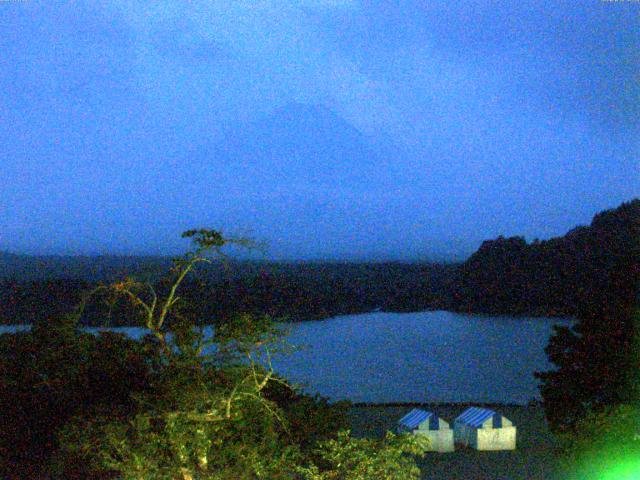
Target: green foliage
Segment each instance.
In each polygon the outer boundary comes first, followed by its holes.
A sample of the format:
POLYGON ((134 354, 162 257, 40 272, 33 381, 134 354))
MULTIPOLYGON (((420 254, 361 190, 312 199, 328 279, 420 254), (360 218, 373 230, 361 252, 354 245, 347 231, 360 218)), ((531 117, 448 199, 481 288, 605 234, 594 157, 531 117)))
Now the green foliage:
POLYGON ((202 249, 220 247, 224 246, 227 242, 219 231, 202 229, 197 230, 193 229, 183 232, 182 238, 192 238, 194 242, 202 249))
POLYGON ((350 436, 350 431, 340 431, 336 438, 320 442, 316 453, 320 467, 314 464, 296 469, 304 480, 394 480, 398 479, 415 480, 420 479, 420 471, 415 462, 415 457, 424 455, 428 446, 428 438, 419 435, 403 434, 397 436, 388 431, 384 439, 357 439, 350 436))
POLYGON ((174 404, 171 409, 164 405, 139 413, 125 421, 114 421, 113 417, 100 420, 92 419, 88 425, 99 425, 97 430, 84 434, 86 425, 80 424, 69 426, 68 436, 69 453, 78 452, 78 445, 82 445, 82 452, 86 458, 97 458, 97 466, 105 472, 112 471, 121 479, 232 478, 273 478, 276 473, 283 470, 296 455, 295 447, 283 445, 279 440, 269 416, 256 405, 245 402, 232 412, 232 418, 226 419, 223 412, 211 406, 205 412, 205 401, 199 409, 192 398, 187 404, 174 404), (97 449, 92 452, 90 447, 96 445, 97 449))
MULTIPOLYGON (((147 480, 344 478, 349 479, 418 478, 414 456, 424 453, 416 438, 389 434, 385 440, 351 439, 348 433, 336 434, 347 426, 342 405, 329 405, 325 399, 303 395, 274 373, 270 360, 272 353, 283 349, 281 334, 268 317, 242 314, 215 323, 210 335, 199 327, 198 312, 179 296, 179 287, 197 263, 210 261, 206 256, 227 244, 227 240, 213 230, 186 231, 186 236, 195 238, 196 250, 177 260, 160 290, 149 283, 130 278, 108 285, 100 285, 84 298, 76 312, 55 323, 37 325, 32 332, 5 336, 2 340, 2 403, 7 408, 18 408, 20 415, 12 416, 12 437, 27 449, 22 453, 9 442, 2 443, 3 460, 8 473, 12 461, 45 467, 24 476, 33 479, 45 473, 52 479, 102 479, 147 480), (125 300, 150 333, 137 342, 114 334, 89 335, 78 330, 78 320, 94 299, 113 304, 125 300), (37 456, 30 457, 28 441, 44 439, 37 456), (34 431, 25 433, 21 421, 33 426, 34 431)), ((230 243, 249 245, 244 240, 230 243)))
POLYGON ((102 473, 115 472, 123 478, 217 478, 221 471, 238 478, 245 474, 260 478, 273 473, 280 468, 278 458, 287 458, 296 450, 281 439, 287 428, 281 408, 261 393, 271 382, 287 383, 276 377, 269 363, 270 346, 274 339, 274 331, 268 319, 241 315, 228 324, 215 328, 213 339, 206 339, 203 331, 195 328, 196 322, 183 307, 177 292, 180 284, 197 263, 209 261, 204 256, 207 250, 222 247, 226 242, 214 231, 201 230, 188 232, 185 236, 194 236, 198 248, 174 262, 166 295, 159 294, 152 285, 129 279, 96 289, 93 293, 108 291, 116 297, 124 297, 138 310, 143 324, 150 332, 150 340, 157 346, 158 366, 154 372, 152 391, 134 397, 134 409, 131 415, 125 417, 108 412, 105 418, 93 412, 79 417, 62 432, 63 446, 62 455, 76 454, 87 455, 91 446, 99 445, 96 454, 102 473), (266 352, 267 366, 259 361, 266 352), (218 348, 208 350, 214 343, 218 348))
POLYGON ((338 431, 346 428, 349 423, 346 414, 350 404, 346 401, 331 404, 324 398, 317 395, 311 396, 302 394, 280 382, 273 382, 267 386, 264 392, 265 397, 282 408, 288 427, 287 438, 290 443, 298 446, 304 454, 311 454, 318 442, 329 438, 333 438, 338 431))

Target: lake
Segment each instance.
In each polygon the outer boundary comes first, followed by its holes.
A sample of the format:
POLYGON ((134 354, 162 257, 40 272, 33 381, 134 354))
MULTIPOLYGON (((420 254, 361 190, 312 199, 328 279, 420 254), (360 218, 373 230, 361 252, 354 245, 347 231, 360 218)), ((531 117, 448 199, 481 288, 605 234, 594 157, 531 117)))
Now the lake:
MULTIPOLYGON (((286 325, 290 331, 289 342, 302 348, 286 356, 276 356, 273 361, 275 369, 292 382, 304 385, 305 390, 338 400, 348 399, 354 402, 414 402, 418 403, 449 402, 525 403, 540 396, 532 372, 551 368, 544 351, 554 324, 571 325, 572 320, 560 319, 468 315, 442 311, 411 313, 372 313, 340 316, 320 321, 311 321, 286 325)), ((139 337, 143 329, 123 328, 130 336, 139 337)), ((0 333, 17 327, 0 327, 0 333)))

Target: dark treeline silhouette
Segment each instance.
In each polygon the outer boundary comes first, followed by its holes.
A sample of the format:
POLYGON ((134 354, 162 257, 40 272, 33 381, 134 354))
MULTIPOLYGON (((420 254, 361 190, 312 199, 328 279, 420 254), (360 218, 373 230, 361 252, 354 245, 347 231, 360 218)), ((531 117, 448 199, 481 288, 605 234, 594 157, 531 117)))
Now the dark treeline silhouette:
POLYGON ((82 256, 46 255, 31 256, 6 252, 0 252, 0 280, 18 280, 22 282, 67 279, 83 280, 89 282, 110 282, 121 278, 123 273, 134 273, 143 274, 150 278, 160 278, 161 274, 171 265, 171 258, 163 256, 131 256, 109 255, 82 256))
MULTIPOLYGON (((293 321, 324 318, 340 314, 360 313, 377 309, 396 311, 411 311, 444 308, 446 304, 445 279, 454 269, 455 265, 385 263, 271 263, 244 262, 230 264, 227 269, 217 265, 207 266, 198 270, 198 275, 186 282, 183 289, 183 296, 202 313, 199 318, 224 317, 240 311, 250 313, 267 314, 275 318, 293 321)), ((53 276, 25 281, 18 278, 0 280, 0 323, 7 324, 33 323, 67 311, 79 302, 83 292, 89 291, 100 282, 115 278, 117 268, 92 266, 87 262, 79 269, 77 263, 65 270, 61 261, 55 267, 58 274, 64 273, 66 278, 53 276), (90 272, 101 272, 93 279, 90 272)), ((83 316, 83 324, 102 325, 109 316, 112 326, 131 324, 132 316, 131 307, 122 302, 109 306, 94 302, 83 316)), ((156 282, 155 273, 163 263, 168 264, 168 260, 156 259, 152 264, 119 262, 118 268, 134 276, 149 278, 158 289, 164 288, 156 282)))
MULTIPOLYGON (((608 439, 621 446, 621 440, 615 437, 622 431, 637 433, 640 399, 640 199, 635 199, 616 208, 598 213, 588 227, 575 228, 562 237, 529 244, 521 237, 502 238, 486 242, 449 278, 450 308, 461 311, 495 313, 573 316, 577 322, 572 326, 556 326, 545 350, 550 361, 555 366, 550 371, 537 372, 547 421, 553 430, 567 435, 569 451, 596 444, 605 430, 608 439), (612 434, 608 425, 619 425, 612 434)), ((633 438, 626 443, 637 454, 637 441, 633 438)))
POLYGON ((634 287, 632 279, 638 272, 638 241, 640 237, 640 200, 636 199, 595 215, 590 226, 575 228, 562 237, 527 244, 523 237, 500 238, 484 242, 478 250, 456 270, 447 287, 451 295, 449 307, 455 310, 480 313, 544 315, 549 316, 602 317, 601 310, 615 303, 612 296, 628 298, 634 287))
MULTIPOLYGON (((634 200, 615 209, 596 215, 589 229, 580 229, 567 237, 570 246, 581 253, 575 256, 583 262, 575 267, 575 274, 566 281, 575 291, 572 298, 576 301, 575 312, 578 322, 572 327, 555 327, 555 333, 550 339, 546 352, 550 360, 555 366, 554 370, 535 374, 542 382, 541 389, 547 418, 552 428, 562 431, 574 430, 588 413, 601 412, 607 407, 633 405, 635 410, 640 403, 640 200, 634 200)), ((622 419, 608 419, 607 423, 618 423, 622 419)))
MULTIPOLYGON (((581 317, 597 311, 599 305, 607 302, 601 292, 624 291, 629 286, 617 273, 627 271, 634 259, 632 254, 640 208, 638 199, 595 215, 590 226, 577 227, 561 237, 527 243, 523 237, 499 238, 487 241, 465 262, 460 264, 300 262, 296 263, 234 262, 226 268, 219 264, 200 267, 199 275, 184 286, 185 295, 207 314, 200 317, 223 316, 236 312, 266 313, 276 318, 294 320, 320 319, 335 315, 366 312, 379 308, 385 311, 412 311, 442 309, 473 313, 581 317)), ((0 253, 0 324, 31 323, 67 310, 80 300, 82 292, 89 290, 99 282, 110 282, 126 273, 156 283, 160 273, 172 263, 169 257, 123 257, 111 256, 89 257, 33 257, 0 253)), ((109 311, 93 306, 82 319, 85 324, 102 324, 109 311)), ((115 305, 110 308, 113 325, 127 325, 131 316, 124 307, 115 305)))

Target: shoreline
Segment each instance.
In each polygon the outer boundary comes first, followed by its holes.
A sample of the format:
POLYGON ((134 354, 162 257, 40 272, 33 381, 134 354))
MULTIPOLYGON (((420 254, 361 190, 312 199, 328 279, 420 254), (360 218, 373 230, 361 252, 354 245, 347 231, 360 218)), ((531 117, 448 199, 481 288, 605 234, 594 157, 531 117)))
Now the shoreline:
POLYGON ((380 403, 370 402, 358 402, 350 403, 351 407, 367 408, 370 407, 414 407, 427 406, 450 407, 454 408, 463 407, 479 406, 488 408, 493 407, 519 407, 527 408, 531 407, 536 408, 543 406, 540 400, 532 400, 525 404, 508 402, 463 402, 384 402, 380 403))
MULTIPOLYGON (((310 322, 317 322, 329 320, 344 316, 365 315, 380 313, 387 314, 416 314, 428 312, 446 312, 464 316, 489 318, 508 317, 514 321, 518 321, 524 319, 535 319, 546 320, 551 319, 579 321, 575 317, 553 314, 541 315, 540 312, 530 313, 499 313, 473 312, 461 310, 438 308, 430 308, 418 310, 389 310, 377 308, 373 310, 361 310, 350 312, 333 313, 320 316, 306 316, 300 317, 290 316, 272 317, 273 322, 285 325, 310 322)), ((87 323, 81 322, 80 326, 83 328, 138 328, 142 325, 134 324, 101 325, 90 322, 87 323)), ((0 327, 17 327, 23 329, 33 326, 35 322, 14 324, 0 322, 0 327)), ((206 327, 211 324, 197 325, 206 327)))

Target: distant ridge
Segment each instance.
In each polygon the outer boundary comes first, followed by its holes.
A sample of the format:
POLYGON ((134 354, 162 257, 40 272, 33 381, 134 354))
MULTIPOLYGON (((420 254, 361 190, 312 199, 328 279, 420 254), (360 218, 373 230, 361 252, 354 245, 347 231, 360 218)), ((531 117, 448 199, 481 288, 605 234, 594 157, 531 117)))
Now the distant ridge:
MULTIPOLYGON (((590 225, 572 228, 565 236, 529 243, 522 237, 499 238, 485 241, 464 263, 317 261, 233 261, 228 271, 218 263, 200 270, 197 279, 185 289, 184 295, 200 302, 200 309, 208 315, 225 315, 240 311, 269 314, 274 317, 295 320, 326 318, 340 314, 370 312, 379 307, 384 311, 404 312, 436 309, 488 314, 534 316, 602 316, 602 310, 619 309, 620 303, 631 302, 640 289, 640 199, 635 199, 616 208, 597 213, 590 225)), ((94 257, 53 255, 33 256, 0 252, 0 323, 30 323, 36 318, 68 310, 79 300, 81 291, 100 281, 109 282, 130 274, 156 283, 171 265, 171 257, 102 255, 94 257)))
POLYGON ((17 254, 4 251, 0 253, 0 280, 29 281, 68 278, 89 281, 107 281, 117 278, 124 272, 131 273, 146 270, 157 271, 170 265, 171 257, 166 256, 152 256, 116 255, 104 254, 92 256, 86 255, 33 255, 17 254))

